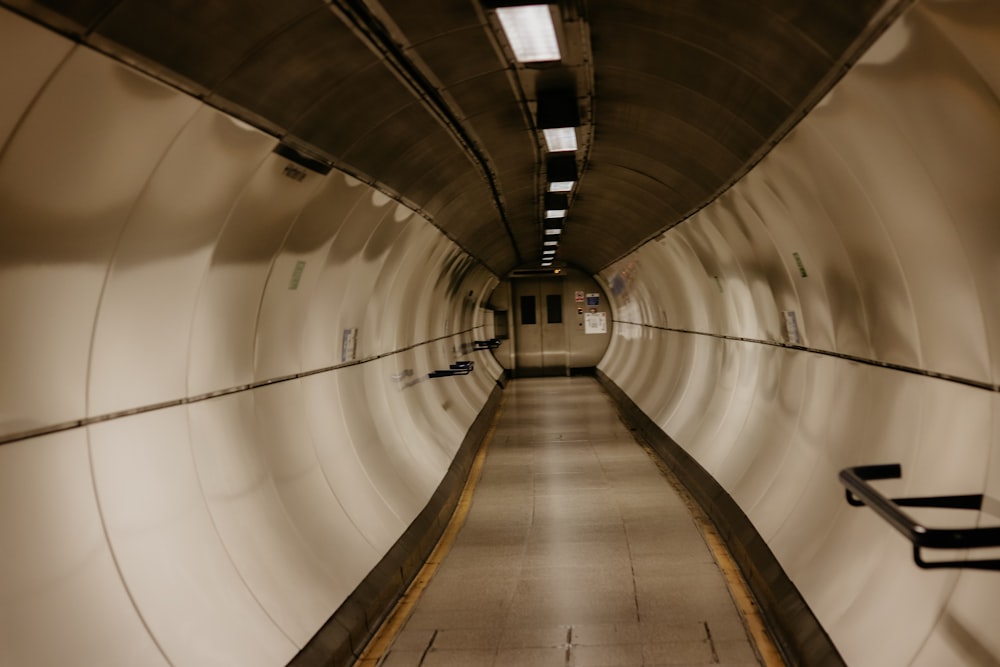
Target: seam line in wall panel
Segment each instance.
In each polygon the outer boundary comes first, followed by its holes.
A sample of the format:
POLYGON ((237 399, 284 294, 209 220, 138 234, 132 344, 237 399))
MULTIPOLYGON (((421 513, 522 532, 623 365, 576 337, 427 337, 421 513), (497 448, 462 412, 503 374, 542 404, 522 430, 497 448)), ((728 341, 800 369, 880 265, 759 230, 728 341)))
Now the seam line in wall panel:
MULTIPOLYGON (((192 424, 191 411, 185 411, 183 416, 187 435, 187 444, 199 496, 203 504, 203 509, 220 548, 224 554, 236 576, 242 584, 247 593, 254 601, 260 610, 278 632, 287 639, 292 646, 299 650, 300 647, 260 598, 234 557, 229 544, 224 537, 205 488, 204 478, 198 464, 198 457, 195 450, 194 430, 192 424)), ((280 502, 281 507, 284 508, 284 503, 280 502)))
POLYGON ((122 568, 107 526, 105 515, 98 488, 94 463, 93 448, 89 431, 84 433, 87 444, 87 455, 91 482, 94 499, 104 541, 120 583, 135 613, 153 644, 164 660, 167 665, 173 667, 174 663, 169 657, 147 621, 134 596, 122 568))
POLYGON ((483 324, 451 334, 430 339, 391 351, 356 360, 296 373, 267 379, 192 396, 155 403, 90 417, 69 421, 12 434, 0 435, 0 446, 33 438, 52 434, 98 423, 172 407, 200 402, 227 395, 249 391, 262 387, 365 364, 431 344, 464 335, 487 326, 483 324))
POLYGON ((187 118, 178 128, 150 169, 142 186, 134 196, 120 225, 108 259, 94 311, 89 340, 85 378, 84 409, 86 413, 90 413, 93 396, 94 379, 93 374, 95 349, 97 345, 99 328, 105 303, 105 298, 119 259, 123 242, 131 225, 135 224, 136 214, 145 197, 150 190, 152 184, 160 175, 160 170, 180 138, 184 135, 198 114, 197 104, 187 118))
POLYGON ((1000 385, 993 384, 986 382, 890 362, 886 362, 853 355, 799 345, 767 340, 735 336, 685 329, 652 325, 613 319, 612 323, 643 327, 649 329, 696 335, 783 348, 792 350, 808 352, 863 364, 947 381, 993 392, 1000 392, 1000 385))
MULTIPOLYGON (((21 128, 36 106, 41 97, 45 94, 55 77, 61 73, 62 69, 78 48, 79 44, 73 44, 66 52, 62 59, 56 64, 27 104, 9 132, 6 142, 0 145, 0 161, 4 158, 9 148, 16 138, 21 128)), ((34 21, 14 11, 15 16, 34 21)), ((1 5, 0 8, 8 9, 1 5)))

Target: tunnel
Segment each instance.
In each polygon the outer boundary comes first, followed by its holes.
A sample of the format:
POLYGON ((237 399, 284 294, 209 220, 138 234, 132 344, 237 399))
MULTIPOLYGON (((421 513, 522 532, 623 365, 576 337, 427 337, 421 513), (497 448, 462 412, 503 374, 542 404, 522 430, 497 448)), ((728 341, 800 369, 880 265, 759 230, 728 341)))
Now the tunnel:
POLYGON ((204 0, 0 0, 0 665, 12 667, 354 665, 447 526, 480 448, 514 389, 575 381, 599 384, 624 424, 679 482, 724 541, 786 664, 873 667, 999 665, 1000 643, 1000 397, 1000 4, 993 0, 560 0, 546 5, 496 0, 204 0), (525 8, 550 19, 549 52, 528 53, 509 22, 525 8))

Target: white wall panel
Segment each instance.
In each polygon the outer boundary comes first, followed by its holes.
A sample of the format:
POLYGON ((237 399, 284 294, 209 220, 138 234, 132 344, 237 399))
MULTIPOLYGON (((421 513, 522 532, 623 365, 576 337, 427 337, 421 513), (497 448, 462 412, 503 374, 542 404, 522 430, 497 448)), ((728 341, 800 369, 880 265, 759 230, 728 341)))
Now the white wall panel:
MULTIPOLYGON (((774 243, 780 264, 770 271, 787 271, 798 302, 797 319, 803 344, 820 349, 837 349, 849 354, 868 355, 870 351, 863 309, 859 307, 857 279, 844 251, 842 242, 828 223, 822 210, 809 212, 796 210, 804 204, 799 200, 789 200, 790 194, 777 188, 777 181, 785 175, 794 176, 796 166, 782 161, 781 155, 776 151, 767 157, 771 166, 768 170, 754 170, 741 180, 738 188, 726 195, 744 200, 744 215, 758 218, 766 230, 769 239, 774 243), (807 231, 796 224, 801 215, 807 215, 811 223, 807 231), (807 275, 803 278, 795 261, 796 252, 803 261, 807 275)), ((804 184, 794 182, 790 192, 808 191, 804 184)), ((798 135, 791 135, 785 140, 792 144, 798 135)), ((763 239, 758 235, 758 243, 764 243, 763 239)))
POLYGON ((92 481, 86 431, 80 429, 0 446, 0 531, 4 537, 0 558, 0 664, 39 667, 169 665, 145 627, 121 579, 115 560, 107 544, 92 481))
POLYGON ((357 358, 361 359, 377 354, 378 333, 365 329, 364 324, 372 288, 381 268, 381 254, 369 256, 366 250, 370 241, 374 240, 383 222, 392 219, 395 203, 378 191, 370 190, 368 195, 359 204, 349 222, 335 240, 327 265, 328 271, 337 282, 337 291, 341 293, 337 307, 336 324, 330 331, 339 331, 350 328, 358 328, 357 339, 357 358))
POLYGON ((289 345, 297 339, 301 368, 320 368, 342 363, 342 330, 334 328, 338 305, 343 297, 336 268, 343 260, 341 250, 335 247, 338 235, 366 219, 357 209, 366 210, 371 189, 357 180, 335 171, 329 174, 323 190, 304 212, 289 236, 282 254, 276 261, 276 272, 280 266, 286 272, 293 270, 296 257, 307 262, 298 294, 283 292, 276 283, 269 284, 265 297, 266 321, 261 324, 259 345, 261 358, 273 356, 280 359, 279 352, 270 350, 283 344, 289 345), (317 236, 317 241, 311 244, 299 240, 300 236, 317 236), (300 318, 302 322, 300 332, 291 331, 300 318), (292 316, 292 310, 300 308, 301 316, 292 316))
POLYGON ((275 139, 203 106, 170 146, 136 203, 119 240, 103 293, 94 334, 90 383, 90 413, 99 414, 185 397, 187 390, 187 365, 193 313, 198 292, 204 281, 217 239, 228 214, 245 185, 275 144, 275 139))
POLYGON ((763 347, 748 353, 761 355, 753 407, 749 410, 746 423, 736 444, 727 458, 718 465, 717 474, 720 480, 732 480, 727 486, 732 497, 744 508, 752 508, 769 489, 779 474, 783 460, 794 445, 800 414, 805 396, 804 391, 807 369, 807 358, 775 347, 763 347))
POLYGON ((389 288, 392 284, 400 267, 401 259, 408 249, 408 243, 412 238, 412 227, 423 222, 412 214, 404 216, 399 212, 409 210, 399 204, 394 204, 394 211, 382 218, 367 241, 363 251, 363 256, 366 263, 377 268, 377 273, 367 286, 367 297, 362 327, 364 331, 368 332, 373 350, 383 350, 392 349, 391 340, 386 340, 393 328, 387 324, 393 317, 391 313, 396 305, 395 301, 390 299, 389 288))
POLYGON ((233 208, 215 244, 210 267, 199 294, 191 336, 191 351, 188 370, 188 392, 195 395, 295 372, 297 368, 278 370, 255 358, 254 344, 262 293, 268 280, 272 280, 279 286, 289 286, 293 276, 272 274, 272 264, 290 227, 322 182, 322 177, 310 171, 301 181, 287 176, 284 171, 289 162, 273 152, 261 163, 233 208), (269 371, 263 374, 255 370, 258 364, 269 371))
POLYGON ((255 409, 261 449, 282 504, 302 539, 323 567, 328 577, 337 584, 329 590, 332 597, 341 601, 349 595, 377 561, 380 555, 367 541, 340 504, 333 483, 324 473, 313 437, 307 420, 305 390, 301 381, 291 381, 260 388, 254 392, 255 409))
POLYGON ((110 259, 122 227, 147 180, 175 136, 197 108, 197 102, 86 49, 78 49, 62 64, 8 143, 0 165, 0 227, 4 241, 0 246, 0 309, 4 314, 4 326, 0 328, 0 407, 0 432, 15 432, 79 418, 86 414, 85 391, 95 314, 110 259))
POLYGON ((316 331, 314 337, 306 336, 312 302, 330 297, 327 293, 316 294, 316 289, 324 263, 336 236, 367 189, 343 174, 334 170, 325 179, 319 191, 308 203, 290 230, 272 269, 275 279, 269 281, 264 291, 256 339, 257 372, 260 377, 279 376, 290 369, 305 370, 330 366, 340 362, 340 337, 327 331, 316 331), (320 340, 324 343, 322 354, 306 351, 304 340, 313 341, 320 340), (296 275, 297 267, 301 267, 297 284, 293 287, 291 282, 280 278, 296 275))
MULTIPOLYGON (((856 192, 855 198, 864 198, 867 210, 844 211, 837 219, 839 229, 853 231, 855 240, 849 247, 864 283, 880 290, 890 279, 907 283, 898 289, 897 301, 907 298, 913 315, 900 315, 874 334, 873 341, 884 350, 884 360, 938 369, 942 372, 967 377, 985 377, 986 369, 982 317, 978 304, 978 293, 950 216, 911 143, 913 139, 900 132, 893 109, 915 105, 922 107, 921 114, 934 116, 932 89, 925 85, 924 94, 893 89, 893 94, 908 97, 895 105, 885 104, 882 77, 904 78, 906 72, 918 67, 927 76, 928 62, 901 63, 902 71, 883 65, 879 74, 837 91, 829 107, 843 105, 863 113, 866 123, 836 124, 823 128, 824 140, 843 162, 851 180, 864 186, 834 187, 837 192, 856 192), (917 362, 907 361, 912 355, 897 356, 894 342, 903 338, 899 330, 914 331, 906 337, 921 349, 917 362), (869 236, 880 227, 886 237, 875 241, 869 236), (892 250, 877 252, 878 243, 888 243, 892 250), (898 263, 899 278, 889 267, 898 263), (951 323, 962 321, 963 327, 956 329, 951 323), (894 166, 886 171, 885 162, 894 166)), ((888 294, 873 293, 868 299, 870 319, 893 302, 888 294)), ((842 210, 851 198, 837 198, 842 210)), ((905 22, 892 27, 892 31, 906 29, 905 22)))
MULTIPOLYGON (((420 440, 412 435, 412 423, 408 420, 406 411, 398 409, 396 402, 390 400, 391 394, 386 391, 386 382, 395 372, 396 366, 393 359, 381 359, 364 365, 359 369, 363 375, 357 391, 365 401, 365 407, 370 416, 375 438, 369 442, 359 441, 368 450, 377 444, 382 459, 391 466, 408 491, 406 505, 394 505, 401 519, 409 525, 429 499, 447 469, 450 458, 435 456, 434 450, 423 451, 420 440)), ((352 409, 360 407, 356 403, 352 409)))
POLYGON ((271 665, 289 660, 297 650, 292 641, 277 627, 248 588, 217 531, 196 471, 189 438, 187 407, 177 407, 93 425, 89 429, 93 450, 94 477, 109 540, 123 577, 143 619, 173 665, 271 665))
POLYGON ((257 441, 254 416, 253 396, 248 393, 240 393, 188 405, 195 464, 214 523, 235 565, 255 597, 282 631, 301 649, 341 601, 335 598, 336 583, 315 554, 311 553, 285 510, 257 441))
POLYGON ((356 451, 340 408, 338 380, 335 374, 321 374, 302 379, 308 424, 322 469, 346 514, 381 558, 406 527, 379 492, 376 482, 367 473, 356 451))
POLYGON ((404 525, 408 524, 426 499, 421 497, 418 491, 410 486, 406 477, 401 477, 389 453, 380 439, 379 430, 375 423, 376 415, 372 413, 366 393, 366 369, 361 366, 354 366, 339 370, 336 377, 339 393, 339 409, 352 447, 365 473, 387 505, 404 525))

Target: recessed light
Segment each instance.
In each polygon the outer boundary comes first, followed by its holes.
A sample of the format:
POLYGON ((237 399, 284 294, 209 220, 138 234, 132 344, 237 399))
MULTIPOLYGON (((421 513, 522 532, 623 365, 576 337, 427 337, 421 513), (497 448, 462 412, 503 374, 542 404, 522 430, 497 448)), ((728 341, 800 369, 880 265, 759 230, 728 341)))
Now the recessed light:
POLYGON ((546 219, 563 218, 566 214, 566 209, 560 210, 546 210, 545 214, 546 219))
POLYGON ((561 55, 550 10, 547 5, 527 5, 523 6, 503 7, 495 9, 499 20, 517 60, 521 62, 534 62, 557 61, 561 59, 561 55))
POLYGON ((577 141, 575 127, 563 127, 557 128, 543 129, 544 138, 549 152, 554 152, 577 151, 577 141))
POLYGON ((545 235, 559 235, 563 232, 561 228, 550 228, 543 231, 545 231, 545 235))
POLYGON ((549 183, 549 192, 568 192, 572 191, 575 181, 557 181, 549 183))

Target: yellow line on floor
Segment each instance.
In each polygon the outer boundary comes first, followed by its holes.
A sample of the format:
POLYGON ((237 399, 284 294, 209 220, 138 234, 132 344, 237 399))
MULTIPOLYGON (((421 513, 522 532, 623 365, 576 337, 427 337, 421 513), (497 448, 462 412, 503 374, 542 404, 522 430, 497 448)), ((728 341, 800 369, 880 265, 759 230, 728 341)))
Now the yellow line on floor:
POLYGON ((417 602, 451 548, 468 515, 474 491, 481 475, 487 453, 495 433, 503 408, 505 396, 501 396, 500 404, 488 431, 470 469, 470 473, 455 510, 448 524, 426 562, 365 649, 354 667, 376 667, 412 613, 417 602))
POLYGON ((742 617, 747 630, 763 667, 786 667, 786 664, 766 627, 763 618, 744 578, 716 527, 669 467, 649 445, 636 436, 637 440, 679 495, 690 511, 708 547, 724 576, 731 595, 742 617))

